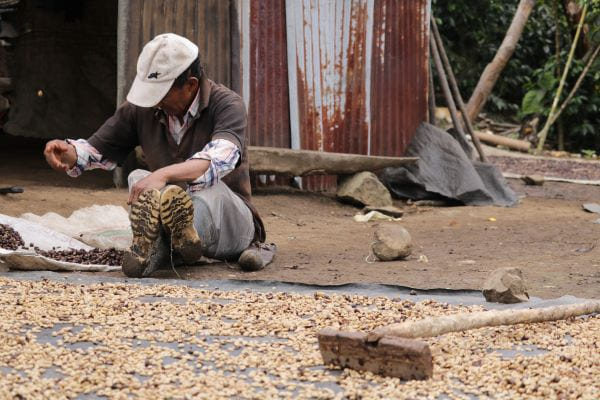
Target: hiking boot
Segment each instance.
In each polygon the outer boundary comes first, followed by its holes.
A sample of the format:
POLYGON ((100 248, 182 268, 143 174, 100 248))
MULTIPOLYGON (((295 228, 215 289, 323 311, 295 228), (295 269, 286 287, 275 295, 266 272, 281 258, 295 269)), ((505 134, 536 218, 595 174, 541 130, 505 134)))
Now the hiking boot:
POLYGON ((248 272, 261 270, 273 261, 277 248, 275 244, 271 243, 272 244, 254 242, 247 249, 242 252, 238 260, 238 264, 241 268, 243 270, 248 272))
POLYGON ((181 188, 175 185, 169 185, 163 191, 160 198, 160 215, 163 226, 171 240, 171 245, 174 251, 178 253, 186 264, 192 264, 199 260, 202 254, 201 240, 193 225, 194 217, 194 209, 191 197, 181 188))
POLYGON ((125 274, 129 277, 141 277, 146 276, 157 268, 157 257, 155 257, 157 250, 160 227, 160 191, 153 189, 142 193, 132 205, 129 216, 131 223, 133 238, 132 245, 129 252, 125 253, 122 269, 125 274))

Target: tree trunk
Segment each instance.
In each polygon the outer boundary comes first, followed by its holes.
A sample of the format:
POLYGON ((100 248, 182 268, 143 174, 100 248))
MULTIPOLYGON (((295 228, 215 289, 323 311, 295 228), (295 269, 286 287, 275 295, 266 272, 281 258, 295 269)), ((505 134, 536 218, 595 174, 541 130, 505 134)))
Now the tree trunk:
POLYGON ((332 153, 308 150, 298 150, 281 148, 249 146, 248 153, 250 164, 250 172, 257 174, 283 174, 295 176, 301 176, 325 174, 332 175, 347 175, 365 171, 375 171, 390 167, 398 167, 416 163, 419 158, 407 157, 397 157, 371 156, 356 154, 332 153))
MULTIPOLYGON (((571 37, 574 37, 583 9, 583 7, 575 0, 563 0, 562 2, 564 11, 571 33, 571 37)), ((588 32, 589 34, 589 26, 585 24, 580 34, 580 37, 577 46, 575 56, 579 59, 583 58, 589 52, 591 47, 588 32)))
POLYGON ((527 21, 535 4, 535 0, 520 0, 517 10, 505 37, 492 62, 486 66, 472 95, 467 104, 467 112, 470 120, 473 122, 485 104, 493 89, 499 77, 515 50, 527 21))

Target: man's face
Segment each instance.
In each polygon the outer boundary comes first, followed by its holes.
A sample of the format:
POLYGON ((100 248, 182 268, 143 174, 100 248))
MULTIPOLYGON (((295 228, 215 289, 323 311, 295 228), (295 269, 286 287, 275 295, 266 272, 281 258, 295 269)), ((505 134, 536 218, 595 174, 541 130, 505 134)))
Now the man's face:
POLYGON ((161 101, 156 106, 156 108, 160 108, 168 114, 174 116, 182 117, 190 106, 196 94, 199 84, 198 78, 193 77, 189 77, 182 87, 177 87, 173 86, 161 101))

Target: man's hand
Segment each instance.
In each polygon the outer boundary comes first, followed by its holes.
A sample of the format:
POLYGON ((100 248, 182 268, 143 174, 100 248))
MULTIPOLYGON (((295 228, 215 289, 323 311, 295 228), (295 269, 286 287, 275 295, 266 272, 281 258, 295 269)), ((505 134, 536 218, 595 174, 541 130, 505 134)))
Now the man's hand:
POLYGON ((44 155, 48 164, 54 169, 58 171, 66 171, 72 168, 75 164, 77 160, 77 154, 74 146, 62 140, 52 140, 45 145, 44 155))
POLYGON ((136 201, 141 193, 148 190, 155 189, 160 190, 167 185, 167 180, 165 176, 161 172, 161 170, 158 170, 144 178, 139 181, 131 187, 129 198, 127 203, 130 205, 136 201))

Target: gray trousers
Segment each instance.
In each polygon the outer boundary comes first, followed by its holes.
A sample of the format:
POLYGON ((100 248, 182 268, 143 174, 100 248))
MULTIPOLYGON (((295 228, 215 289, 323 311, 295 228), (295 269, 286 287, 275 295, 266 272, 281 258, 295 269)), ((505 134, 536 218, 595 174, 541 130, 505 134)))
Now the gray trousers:
MULTIPOLYGON (((254 225, 251 211, 240 197, 230 190, 228 186, 220 180, 215 186, 190 193, 194 207, 194 227, 198 233, 202 243, 203 255, 210 258, 225 260, 226 259, 236 259, 252 242, 254 235, 254 225)), ((138 169, 131 172, 128 178, 129 189, 138 181, 151 174, 149 171, 138 169)))

